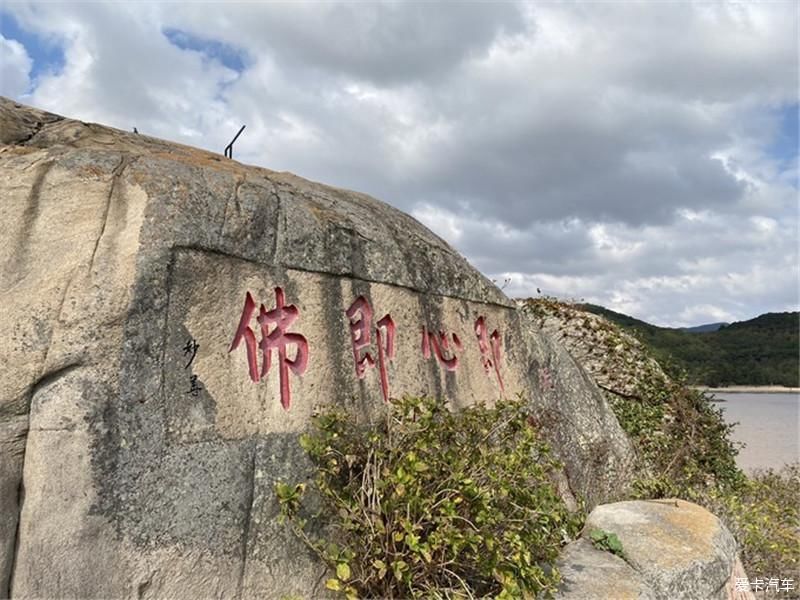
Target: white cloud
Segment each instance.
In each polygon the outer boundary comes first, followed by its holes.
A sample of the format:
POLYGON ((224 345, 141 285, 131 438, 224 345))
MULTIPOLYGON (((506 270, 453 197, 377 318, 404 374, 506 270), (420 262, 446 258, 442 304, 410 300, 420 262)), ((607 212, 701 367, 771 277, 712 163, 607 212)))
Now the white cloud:
POLYGON ((709 304, 701 304, 687 308, 681 312, 680 317, 684 323, 732 322, 736 320, 735 315, 717 306, 709 304))
POLYGON ((0 94, 11 97, 23 97, 27 92, 30 86, 30 73, 32 66, 32 61, 23 45, 15 40, 6 38, 0 35, 0 94))
MULTIPOLYGON (((564 3, 439 5, 389 3, 229 4, 223 16, 207 4, 14 3, 8 6, 22 26, 61 43, 66 63, 58 74, 43 74, 28 102, 53 111, 220 151, 243 123, 248 127, 235 146, 238 159, 373 194, 411 213, 463 252, 478 268, 497 281, 512 277, 506 293, 535 296, 535 291, 593 301, 660 324, 689 325, 721 313, 739 319, 798 306, 797 163, 769 149, 782 130, 785 109, 798 103, 798 21, 790 3, 564 3), (210 54, 177 48, 162 33, 170 29, 222 43, 250 58, 240 74, 210 54)), ((31 70, 23 60, 13 73, 31 70)), ((10 94, 20 96, 24 80, 10 94)))

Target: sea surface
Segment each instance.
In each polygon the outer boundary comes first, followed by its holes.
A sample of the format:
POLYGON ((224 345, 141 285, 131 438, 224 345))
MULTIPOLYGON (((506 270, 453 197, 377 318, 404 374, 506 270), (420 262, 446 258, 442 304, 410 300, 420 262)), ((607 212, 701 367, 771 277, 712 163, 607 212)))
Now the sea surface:
POLYGON ((800 460, 800 393, 714 393, 715 405, 723 410, 723 416, 728 423, 738 422, 732 436, 734 440, 746 444, 737 457, 738 466, 747 472, 758 469, 779 468, 786 463, 800 460))

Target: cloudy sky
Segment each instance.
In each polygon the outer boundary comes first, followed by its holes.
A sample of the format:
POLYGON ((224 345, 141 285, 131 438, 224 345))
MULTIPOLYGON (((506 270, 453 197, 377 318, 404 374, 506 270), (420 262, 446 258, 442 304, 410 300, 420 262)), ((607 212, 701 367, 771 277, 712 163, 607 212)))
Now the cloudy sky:
POLYGON ((647 2, 523 3, 320 2, 312 3, 29 3, 4 1, 0 7, 0 94, 44 109, 221 152, 242 123, 248 126, 235 148, 236 159, 371 194, 415 216, 463 253, 511 296, 546 295, 595 302, 660 325, 675 326, 748 319, 766 311, 798 310, 798 4, 794 2, 730 3, 647 2))

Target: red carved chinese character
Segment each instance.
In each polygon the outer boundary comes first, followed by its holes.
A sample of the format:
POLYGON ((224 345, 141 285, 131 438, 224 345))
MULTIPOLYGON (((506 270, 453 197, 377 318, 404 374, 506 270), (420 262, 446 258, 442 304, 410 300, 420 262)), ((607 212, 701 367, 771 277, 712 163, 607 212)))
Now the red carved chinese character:
POLYGON ((278 352, 281 402, 284 409, 288 410, 291 403, 291 391, 288 370, 290 369, 297 375, 301 375, 306 371, 308 363, 308 343, 305 337, 300 334, 286 332, 299 315, 299 311, 295 305, 285 305, 285 295, 282 288, 278 287, 275 289, 276 301, 276 308, 269 311, 261 303, 257 320, 260 326, 262 338, 258 346, 262 352, 262 368, 259 373, 257 362, 255 335, 249 324, 255 310, 255 302, 248 290, 242 315, 229 352, 237 348, 241 340, 245 340, 250 378, 256 383, 268 374, 271 367, 272 349, 278 352), (295 359, 288 359, 286 349, 290 344, 296 347, 295 359), (276 324, 270 333, 269 324, 276 324))
MULTIPOLYGON (((423 325, 422 332, 422 349, 424 358, 428 360, 431 356, 431 346, 436 357, 439 363, 443 365, 446 370, 451 371, 456 371, 458 367, 458 358, 455 354, 455 352, 450 350, 449 337, 445 332, 439 330, 438 335, 429 331, 423 325), (444 351, 452 352, 452 356, 446 359, 444 351)), ((457 335, 453 332, 452 336, 453 344, 460 351, 462 347, 461 342, 457 335)))
POLYGON ((376 333, 378 348, 378 356, 379 370, 384 401, 388 403, 389 395, 389 387, 386 360, 392 360, 394 357, 394 345, 395 325, 389 314, 387 314, 378 321, 376 333), (384 330, 385 332, 385 341, 384 338, 384 330))
POLYGON ((249 326, 256 305, 249 291, 246 294, 245 304, 236 333, 230 348, 229 353, 238 347, 239 343, 244 338, 246 346, 250 377, 252 381, 259 382, 259 374, 257 365, 256 348, 256 341, 255 334, 249 326))
POLYGON ((490 370, 493 366, 501 391, 504 391, 504 385, 500 374, 501 346, 502 343, 501 336, 496 328, 487 338, 487 329, 484 316, 479 316, 475 323, 474 329, 478 339, 482 363, 488 376, 490 370))
MULTIPOLYGON (((370 346, 371 332, 371 326, 373 314, 372 309, 364 296, 359 296, 345 312, 350 322, 351 338, 357 378, 361 379, 365 377, 367 367, 375 366, 375 361, 369 351, 361 351, 370 346)), ((389 396, 389 387, 386 361, 394 359, 394 345, 395 325, 390 315, 387 314, 377 322, 376 334, 378 353, 378 363, 382 392, 384 401, 388 402, 389 396)))
POLYGON ((366 368, 374 366, 374 361, 369 352, 364 352, 363 356, 360 356, 360 351, 365 348, 369 348, 370 344, 370 328, 372 316, 372 310, 368 302, 363 296, 359 296, 346 311, 346 315, 350 320, 351 337, 356 368, 357 378, 362 379, 365 375, 366 368), (353 318, 360 312, 360 318, 356 319, 353 318))

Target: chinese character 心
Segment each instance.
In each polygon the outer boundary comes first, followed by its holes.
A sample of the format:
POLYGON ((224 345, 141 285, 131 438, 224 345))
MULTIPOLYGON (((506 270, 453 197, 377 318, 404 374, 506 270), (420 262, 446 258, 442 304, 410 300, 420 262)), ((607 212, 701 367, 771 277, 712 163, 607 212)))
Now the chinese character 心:
MULTIPOLYGON (((422 332, 422 347, 423 357, 428 360, 431 356, 431 347, 438 362, 443 365, 446 370, 451 371, 457 371, 459 362, 458 358, 453 350, 450 348, 449 337, 445 332, 439 330, 438 334, 429 331, 423 325, 422 332), (446 352, 452 354, 449 358, 445 356, 446 352)), ((462 344, 457 334, 451 334, 454 347, 460 351, 462 348, 462 344)))

